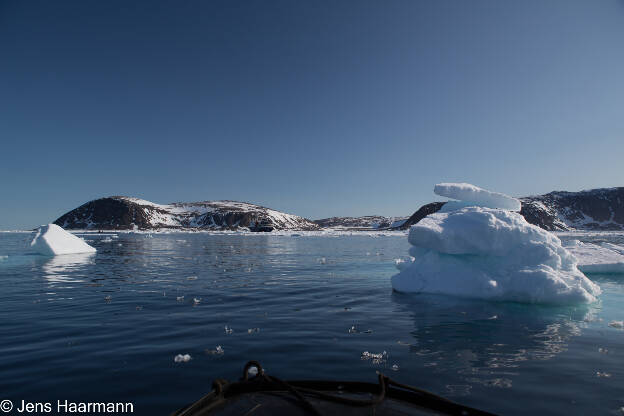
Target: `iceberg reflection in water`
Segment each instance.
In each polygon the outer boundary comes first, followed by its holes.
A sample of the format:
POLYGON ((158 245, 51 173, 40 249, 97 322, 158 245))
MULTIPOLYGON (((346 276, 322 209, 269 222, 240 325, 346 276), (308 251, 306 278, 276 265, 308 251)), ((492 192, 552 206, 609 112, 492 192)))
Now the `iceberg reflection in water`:
POLYGON ((84 270, 86 266, 95 265, 95 254, 91 253, 82 253, 78 254, 70 254, 54 256, 42 265, 43 274, 45 279, 51 284, 81 282, 85 281, 84 270))

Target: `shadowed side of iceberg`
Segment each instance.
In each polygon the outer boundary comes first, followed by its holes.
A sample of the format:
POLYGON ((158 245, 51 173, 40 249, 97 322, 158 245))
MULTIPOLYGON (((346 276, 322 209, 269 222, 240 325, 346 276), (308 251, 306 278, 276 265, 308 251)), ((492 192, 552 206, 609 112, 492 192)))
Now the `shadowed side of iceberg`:
POLYGON ((91 253, 95 253, 97 250, 89 245, 81 239, 66 231, 57 225, 53 224, 50 224, 39 227, 30 247, 39 254, 49 256, 69 254, 91 253))

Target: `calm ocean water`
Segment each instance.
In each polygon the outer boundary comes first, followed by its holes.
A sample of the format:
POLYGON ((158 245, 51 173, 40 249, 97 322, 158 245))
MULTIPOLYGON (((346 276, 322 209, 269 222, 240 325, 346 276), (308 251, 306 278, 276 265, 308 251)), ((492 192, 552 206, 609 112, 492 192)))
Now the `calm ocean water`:
MULTIPOLYGON (((24 254, 32 234, 0 232, 0 282, 3 291, 0 306, 0 399, 46 402, 55 400, 133 402, 136 414, 167 414, 208 392, 214 377, 237 379, 245 362, 253 358, 262 362, 268 373, 283 378, 333 378, 376 382, 375 370, 380 370, 399 381, 424 388, 468 405, 503 414, 620 414, 624 403, 624 330, 608 326, 609 321, 624 319, 624 276, 591 276, 604 288, 600 303, 591 306, 555 307, 466 300, 441 296, 396 294, 391 291, 390 277, 396 272, 393 259, 406 256, 408 247, 406 236, 303 236, 172 234, 163 235, 119 234, 117 238, 91 234, 84 238, 99 251, 95 256, 59 256, 52 258, 24 254), (387 360, 377 363, 362 358, 362 352, 387 353, 387 360), (191 354, 190 362, 174 363, 176 354, 191 354), (218 345, 224 353, 213 353, 218 345)), ((622 244, 621 235, 597 238, 622 244)))

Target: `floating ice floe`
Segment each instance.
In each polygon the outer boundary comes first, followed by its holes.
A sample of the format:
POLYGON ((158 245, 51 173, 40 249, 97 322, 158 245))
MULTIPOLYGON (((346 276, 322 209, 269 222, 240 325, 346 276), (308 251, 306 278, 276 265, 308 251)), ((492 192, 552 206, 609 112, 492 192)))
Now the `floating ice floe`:
POLYGON ((577 258, 563 247, 559 238, 553 234, 527 222, 519 213, 513 211, 520 209, 515 199, 502 194, 486 191, 468 184, 441 184, 435 186, 435 192, 444 196, 471 198, 466 202, 471 206, 463 206, 456 210, 431 214, 410 228, 407 241, 412 245, 409 254, 415 258, 410 264, 399 264, 400 272, 391 278, 394 290, 401 292, 434 293, 495 300, 535 303, 549 303, 562 304, 582 302, 593 302, 601 292, 599 286, 589 280, 577 267, 577 258))
POLYGON ((622 329, 624 329, 624 321, 616 321, 614 320, 610 322, 609 321, 608 326, 615 328, 622 329))
POLYGON ((39 254, 50 256, 67 254, 88 253, 95 253, 97 250, 89 245, 83 240, 66 231, 56 224, 50 224, 40 226, 30 246, 39 254))
POLYGON ((175 363, 186 362, 190 361, 193 358, 188 354, 179 354, 174 357, 174 361, 175 363))
POLYGON ((565 248, 577 258, 579 270, 585 273, 608 274, 615 274, 624 273, 624 247, 609 243, 596 244, 590 243, 583 243, 577 240, 571 240, 564 243, 565 248))

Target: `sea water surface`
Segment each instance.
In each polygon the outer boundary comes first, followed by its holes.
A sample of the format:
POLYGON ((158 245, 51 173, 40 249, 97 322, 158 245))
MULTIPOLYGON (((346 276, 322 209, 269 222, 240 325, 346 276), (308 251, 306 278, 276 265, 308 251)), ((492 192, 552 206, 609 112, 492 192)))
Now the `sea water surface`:
MULTIPOLYGON (((0 233, 0 391, 3 399, 48 402, 63 400, 86 402, 133 402, 135 414, 168 414, 208 392, 214 378, 238 379, 247 360, 259 360, 269 374, 285 379, 343 379, 376 382, 376 369, 403 383, 415 385, 464 404, 507 415, 544 414, 621 414, 624 403, 624 330, 609 325, 610 321, 624 321, 624 275, 591 276, 604 290, 599 302, 594 305, 559 307, 480 301, 441 296, 393 294, 389 279, 396 271, 393 259, 406 256, 409 247, 405 236, 363 235, 314 236, 298 235, 147 234, 83 235, 98 250, 97 254, 49 257, 27 254, 31 233, 0 233), (384 360, 369 360, 363 353, 385 353, 384 360), (175 355, 190 354, 191 361, 175 363, 175 355)), ((586 236, 585 241, 624 242, 622 234, 586 236)))

